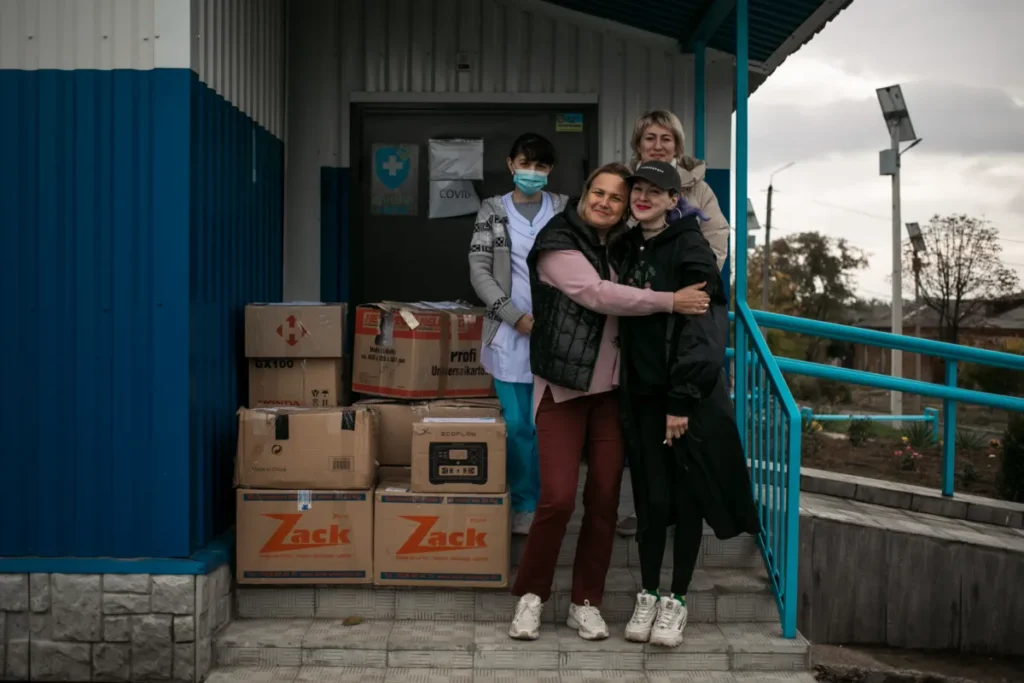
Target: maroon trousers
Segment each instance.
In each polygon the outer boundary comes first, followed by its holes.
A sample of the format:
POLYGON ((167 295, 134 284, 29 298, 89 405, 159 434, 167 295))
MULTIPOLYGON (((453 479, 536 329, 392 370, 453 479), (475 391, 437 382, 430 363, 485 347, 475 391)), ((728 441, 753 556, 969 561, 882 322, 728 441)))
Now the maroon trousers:
POLYGON ((541 484, 539 501, 512 593, 518 597, 532 592, 546 602, 550 599, 557 560, 569 520, 574 510, 580 464, 585 451, 588 459, 588 470, 583 499, 585 510, 573 568, 572 603, 582 605, 586 600, 595 607, 601 604, 616 531, 618 503, 624 464, 624 448, 620 422, 617 392, 607 392, 555 403, 547 390, 538 408, 536 419, 541 484))

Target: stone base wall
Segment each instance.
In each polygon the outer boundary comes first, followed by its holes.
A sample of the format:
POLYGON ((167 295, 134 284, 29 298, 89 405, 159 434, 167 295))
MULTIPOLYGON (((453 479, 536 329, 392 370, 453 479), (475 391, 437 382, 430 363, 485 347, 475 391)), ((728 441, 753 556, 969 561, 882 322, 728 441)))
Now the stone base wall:
POLYGON ((92 574, 0 574, 0 679, 16 681, 173 681, 188 683, 204 680, 212 665, 212 636, 231 619, 232 576, 227 564, 206 575, 92 574))

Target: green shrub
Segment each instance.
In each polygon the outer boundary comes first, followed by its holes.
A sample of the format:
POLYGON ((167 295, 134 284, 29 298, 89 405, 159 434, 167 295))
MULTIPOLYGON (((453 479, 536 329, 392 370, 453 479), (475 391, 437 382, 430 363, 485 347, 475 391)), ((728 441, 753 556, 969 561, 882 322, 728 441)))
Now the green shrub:
POLYGON ((999 493, 1003 499, 1011 501, 1024 503, 1024 415, 1012 415, 1001 443, 1001 455, 1000 468, 997 478, 999 493))
POLYGON ((916 449, 926 448, 936 445, 936 440, 929 423, 919 422, 909 423, 902 431, 902 435, 905 443, 916 449))
POLYGON ((968 462, 963 467, 958 475, 959 482, 964 490, 969 490, 973 484, 979 480, 980 476, 976 468, 972 463, 968 462))
POLYGON ((851 420, 847 432, 848 439, 853 447, 861 447, 867 443, 872 434, 872 426, 870 420, 863 418, 851 420))
POLYGON ((957 429, 955 439, 955 448, 958 450, 979 450, 987 447, 987 442, 983 435, 978 431, 966 429, 957 429))

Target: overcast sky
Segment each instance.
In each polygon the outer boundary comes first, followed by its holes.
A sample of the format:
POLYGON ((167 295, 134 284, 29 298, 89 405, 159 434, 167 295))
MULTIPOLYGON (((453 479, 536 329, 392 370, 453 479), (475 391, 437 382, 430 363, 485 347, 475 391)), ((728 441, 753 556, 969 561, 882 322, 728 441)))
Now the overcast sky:
MULTIPOLYGON (((1024 0, 857 0, 795 55, 790 57, 750 99, 750 195, 760 222, 764 224, 766 192, 771 171, 793 161, 795 165, 775 176, 773 235, 812 230, 843 238, 870 253, 871 268, 859 277, 863 297, 891 298, 891 179, 878 174, 878 150, 888 146, 888 136, 874 89, 899 82, 921 143, 902 157, 902 220, 926 223, 933 214, 965 213, 989 219, 1001 231, 1004 261, 1024 276, 1024 40, 1024 0)), ((912 283, 905 283, 904 297, 912 296, 912 283)))

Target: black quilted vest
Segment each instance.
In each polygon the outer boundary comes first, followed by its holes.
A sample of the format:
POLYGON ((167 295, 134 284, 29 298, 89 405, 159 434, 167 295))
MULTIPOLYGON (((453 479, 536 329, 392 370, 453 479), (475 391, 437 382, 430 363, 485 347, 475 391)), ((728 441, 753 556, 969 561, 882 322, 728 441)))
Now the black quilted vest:
POLYGON ((537 261, 541 252, 555 250, 571 250, 581 252, 605 280, 610 277, 609 259, 606 247, 600 243, 595 232, 583 222, 577 213, 577 199, 569 201, 563 212, 553 217, 539 233, 528 256, 534 323, 530 338, 531 369, 534 374, 558 386, 586 392, 590 386, 607 316, 592 311, 574 302, 559 290, 541 281, 537 274, 537 261))

